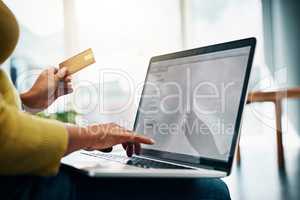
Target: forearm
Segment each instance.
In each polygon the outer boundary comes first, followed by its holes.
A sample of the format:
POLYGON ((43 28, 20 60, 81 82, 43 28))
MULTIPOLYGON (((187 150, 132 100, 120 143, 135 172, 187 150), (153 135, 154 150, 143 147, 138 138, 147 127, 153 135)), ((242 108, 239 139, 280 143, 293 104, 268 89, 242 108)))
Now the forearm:
MULTIPOLYGON (((86 135, 86 128, 70 124, 65 124, 65 127, 68 133, 68 144, 67 149, 65 153, 65 155, 69 154, 75 151, 86 147, 87 146, 82 144, 85 139, 86 135)), ((39 112, 43 110, 43 106, 38 102, 37 101, 33 101, 34 97, 34 94, 30 91, 23 93, 20 96, 21 100, 23 104, 23 107, 26 112, 33 113, 33 114, 39 112)))
POLYGON ((45 109, 43 105, 42 106, 40 102, 38 102, 38 99, 34 98, 34 93, 30 91, 20 94, 20 98, 23 106, 23 109, 27 112, 34 114, 39 112, 45 109))
POLYGON ((68 142, 67 149, 65 153, 65 155, 67 155, 73 152, 87 147, 86 142, 84 142, 87 138, 87 132, 86 128, 70 124, 65 124, 65 127, 68 133, 68 142))

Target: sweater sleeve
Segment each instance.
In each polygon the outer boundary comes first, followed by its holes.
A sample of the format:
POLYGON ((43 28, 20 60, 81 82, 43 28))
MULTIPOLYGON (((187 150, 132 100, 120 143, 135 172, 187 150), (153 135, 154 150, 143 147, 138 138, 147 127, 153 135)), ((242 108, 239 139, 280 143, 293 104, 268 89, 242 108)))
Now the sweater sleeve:
POLYGON ((15 107, 8 104, 0 98, 0 175, 13 175, 26 174, 46 176, 56 174, 59 168, 61 159, 67 147, 67 133, 63 124, 55 121, 39 118, 20 111, 15 107))

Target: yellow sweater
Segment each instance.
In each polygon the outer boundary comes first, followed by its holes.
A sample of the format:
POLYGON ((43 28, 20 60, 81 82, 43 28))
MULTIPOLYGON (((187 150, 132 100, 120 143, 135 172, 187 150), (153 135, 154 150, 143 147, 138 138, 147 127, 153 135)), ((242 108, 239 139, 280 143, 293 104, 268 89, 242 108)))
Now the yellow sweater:
POLYGON ((23 174, 40 175, 44 176, 49 175, 54 175, 59 170, 60 160, 66 150, 67 142, 67 133, 64 124, 51 120, 42 119, 20 111, 20 101, 15 90, 3 70, 0 69, 0 175, 16 175, 23 174))

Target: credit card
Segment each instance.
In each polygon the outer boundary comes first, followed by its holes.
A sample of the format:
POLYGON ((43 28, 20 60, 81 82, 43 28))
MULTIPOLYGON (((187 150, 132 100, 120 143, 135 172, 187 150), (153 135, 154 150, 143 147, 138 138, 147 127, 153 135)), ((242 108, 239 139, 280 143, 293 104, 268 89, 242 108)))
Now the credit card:
POLYGON ((66 67, 68 70, 68 74, 71 75, 88 66, 96 62, 91 48, 88 49, 74 56, 59 64, 59 68, 61 68, 66 67))

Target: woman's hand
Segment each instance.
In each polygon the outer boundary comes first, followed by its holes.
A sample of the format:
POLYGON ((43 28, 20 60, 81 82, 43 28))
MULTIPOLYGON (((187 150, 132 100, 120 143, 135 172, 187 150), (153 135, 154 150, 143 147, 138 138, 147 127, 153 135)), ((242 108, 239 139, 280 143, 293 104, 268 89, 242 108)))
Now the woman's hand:
POLYGON ((132 156, 134 154, 139 154, 141 149, 140 145, 141 143, 146 144, 154 144, 153 140, 144 136, 134 133, 123 128, 118 125, 113 123, 107 124, 92 125, 82 128, 76 126, 68 125, 66 127, 68 131, 69 135, 69 139, 68 148, 66 152, 66 155, 72 152, 80 149, 93 150, 100 150, 106 152, 111 151, 113 146, 118 144, 122 144, 124 149, 126 150, 128 156, 132 156))
POLYGON ((21 99, 24 106, 25 110, 30 112, 35 113, 47 108, 49 106, 59 97, 63 95, 71 93, 73 91, 71 83, 71 76, 67 76, 67 68, 58 69, 53 67, 43 71, 39 76, 36 81, 32 87, 28 92, 21 94, 21 99))

